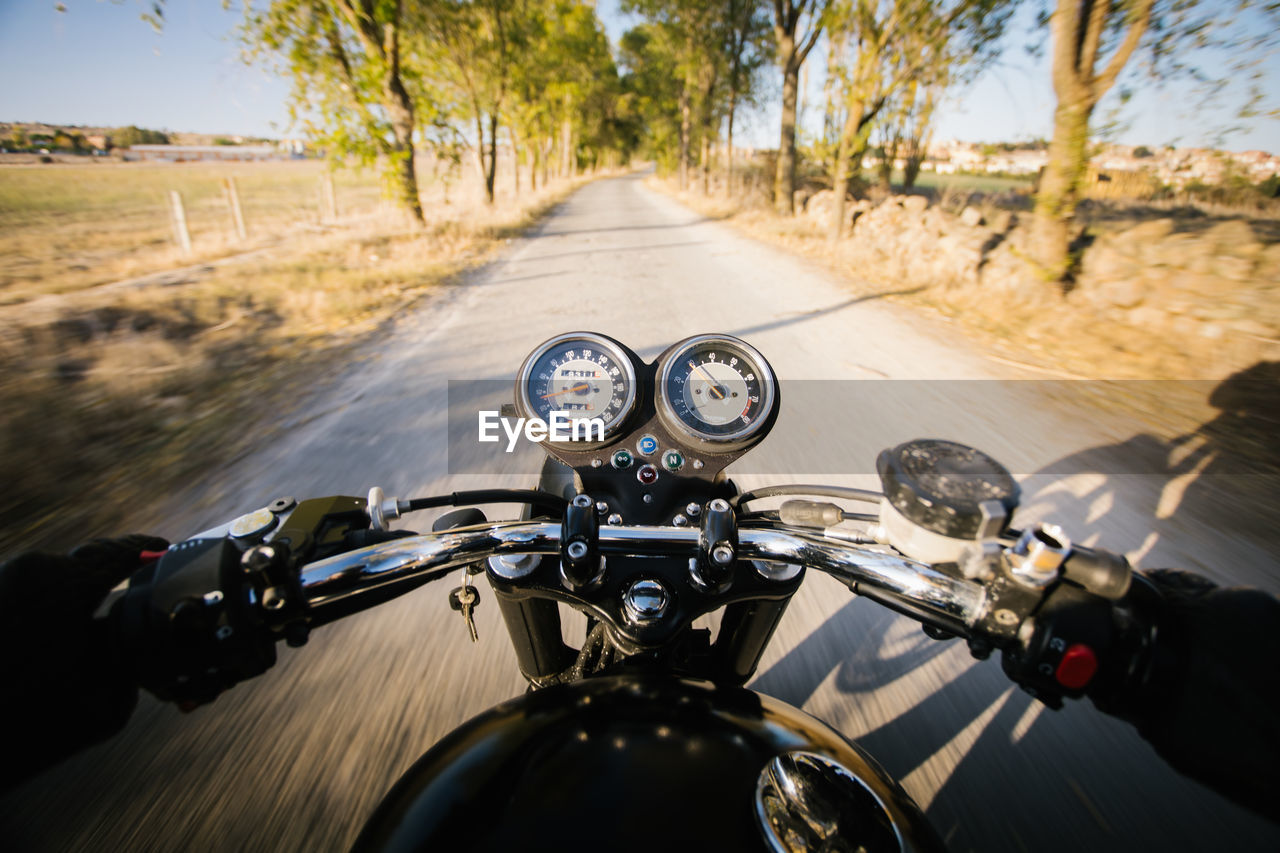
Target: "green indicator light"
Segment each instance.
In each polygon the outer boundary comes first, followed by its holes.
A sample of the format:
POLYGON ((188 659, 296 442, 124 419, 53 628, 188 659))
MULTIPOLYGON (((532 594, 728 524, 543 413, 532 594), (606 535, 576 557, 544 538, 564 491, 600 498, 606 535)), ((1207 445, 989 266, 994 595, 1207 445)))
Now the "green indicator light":
POLYGON ((633 458, 629 451, 623 450, 618 450, 613 454, 612 461, 613 468, 622 469, 630 468, 633 463, 633 458))
POLYGON ((684 459, 682 455, 677 451, 672 450, 667 452, 663 458, 664 466, 670 471, 674 472, 679 470, 683 467, 684 459))

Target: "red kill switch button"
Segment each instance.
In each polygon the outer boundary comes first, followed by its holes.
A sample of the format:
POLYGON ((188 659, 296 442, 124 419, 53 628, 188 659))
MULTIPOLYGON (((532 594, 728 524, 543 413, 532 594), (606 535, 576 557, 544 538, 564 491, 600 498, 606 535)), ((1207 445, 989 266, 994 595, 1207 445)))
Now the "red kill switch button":
POLYGON ((1096 673, 1098 666, 1098 661, 1095 653, 1089 646, 1082 644, 1073 644, 1066 649, 1055 672, 1055 677, 1059 684, 1070 689, 1078 689, 1086 686, 1096 673))

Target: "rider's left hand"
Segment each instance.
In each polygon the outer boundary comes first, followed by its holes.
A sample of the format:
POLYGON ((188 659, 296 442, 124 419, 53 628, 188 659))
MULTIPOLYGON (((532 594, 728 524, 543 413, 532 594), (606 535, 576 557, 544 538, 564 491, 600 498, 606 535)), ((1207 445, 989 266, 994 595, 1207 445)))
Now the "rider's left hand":
POLYGON ((117 539, 98 539, 77 548, 68 555, 26 553, 0 566, 0 713, 4 731, 10 734, 10 746, 0 772, 0 788, 8 788, 70 755, 121 730, 137 701, 138 688, 116 660, 103 628, 94 622, 92 615, 109 591, 169 544, 158 537, 132 535, 117 539))

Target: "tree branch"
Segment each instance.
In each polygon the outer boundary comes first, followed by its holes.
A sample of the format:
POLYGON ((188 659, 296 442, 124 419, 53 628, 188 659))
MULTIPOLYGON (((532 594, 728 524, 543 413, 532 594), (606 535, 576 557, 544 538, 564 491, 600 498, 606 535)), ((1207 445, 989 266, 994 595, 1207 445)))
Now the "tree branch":
POLYGON ((1087 21, 1077 53, 1077 71, 1082 79, 1092 82, 1094 78, 1096 60, 1101 38, 1111 7, 1111 0, 1086 0, 1091 4, 1087 21))
POLYGON ((1134 19, 1124 41, 1112 57, 1103 73, 1091 81, 1091 93, 1095 103, 1111 88, 1119 74, 1141 40, 1150 22, 1154 0, 1139 0, 1134 12, 1134 19))
MULTIPOLYGON (((340 32, 332 15, 324 10, 324 30, 330 54, 338 66, 349 93, 356 108, 367 125, 371 128, 376 127, 379 123, 360 96, 350 63, 342 44, 340 32)), ((386 150, 386 140, 376 132, 371 135, 380 147, 386 150)), ((317 11, 321 7, 317 3, 317 11)))
POLYGON ((359 11, 353 6, 351 0, 332 0, 334 4, 347 22, 356 33, 367 53, 372 56, 383 57, 382 48, 377 28, 372 16, 372 9, 369 3, 362 3, 362 7, 359 11))

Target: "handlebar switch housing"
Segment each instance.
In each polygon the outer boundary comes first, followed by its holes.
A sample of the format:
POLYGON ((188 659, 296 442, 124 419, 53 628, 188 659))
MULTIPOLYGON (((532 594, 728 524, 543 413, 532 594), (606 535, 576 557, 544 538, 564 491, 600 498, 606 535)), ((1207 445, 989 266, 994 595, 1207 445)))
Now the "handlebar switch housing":
MULTIPOLYGON (((262 673, 276 662, 275 635, 268 624, 264 602, 244 568, 241 552, 229 538, 188 540, 173 547, 158 562, 134 575, 124 596, 114 604, 110 616, 120 652, 133 665, 137 682, 163 699, 175 700, 185 710, 210 701, 234 684, 262 673)), ((263 580, 272 577, 264 571, 263 580)))

